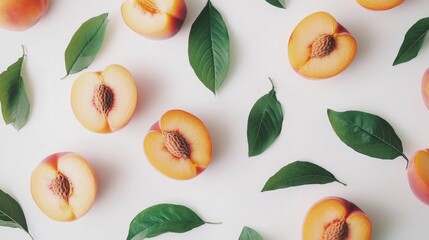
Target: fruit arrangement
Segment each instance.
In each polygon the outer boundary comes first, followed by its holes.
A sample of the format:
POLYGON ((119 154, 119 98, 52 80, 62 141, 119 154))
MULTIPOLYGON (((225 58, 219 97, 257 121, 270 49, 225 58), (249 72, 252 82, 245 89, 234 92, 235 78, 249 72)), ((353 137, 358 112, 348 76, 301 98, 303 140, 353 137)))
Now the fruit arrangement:
POLYGON ((424 42, 429 26, 426 9, 429 3, 398 0, 359 0, 348 2, 337 0, 328 3, 312 0, 307 3, 281 0, 239 1, 140 0, 106 1, 101 5, 91 1, 5 0, 0 3, 0 37, 2 41, 0 63, 0 104, 4 123, 0 128, 1 163, 0 178, 0 238, 11 239, 191 239, 299 239, 308 240, 425 239, 429 200, 429 156, 428 143, 429 73, 424 42))

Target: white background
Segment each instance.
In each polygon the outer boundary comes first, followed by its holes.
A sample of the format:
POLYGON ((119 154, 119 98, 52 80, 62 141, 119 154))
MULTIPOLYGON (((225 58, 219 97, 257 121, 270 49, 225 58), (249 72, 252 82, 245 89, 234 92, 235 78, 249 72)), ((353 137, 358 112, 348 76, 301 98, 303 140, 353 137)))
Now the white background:
MULTIPOLYGON (((130 221, 143 209, 159 203, 182 204, 192 209, 206 221, 223 223, 218 225, 205 225, 183 234, 165 234, 156 239, 192 240, 237 239, 244 225, 256 230, 267 240, 300 240, 303 220, 310 206, 325 196, 339 196, 354 202, 369 215, 373 223, 373 240, 426 239, 429 220, 429 208, 413 196, 408 184, 403 158, 383 161, 365 156, 354 151, 341 142, 331 128, 326 113, 327 107, 338 111, 359 110, 377 114, 390 122, 402 140, 405 153, 410 159, 415 151, 429 147, 429 112, 424 105, 420 92, 421 78, 429 63, 429 47, 427 41, 416 59, 394 67, 392 63, 408 28, 421 18, 428 17, 429 1, 423 0, 406 1, 398 7, 387 11, 366 10, 354 1, 287 0, 287 9, 276 8, 261 0, 212 0, 212 4, 220 11, 229 29, 231 48, 230 73, 216 96, 203 86, 194 73, 188 61, 187 48, 191 25, 206 4, 206 0, 187 0, 188 15, 180 32, 173 38, 162 41, 148 40, 131 31, 123 22, 120 12, 121 1, 57 1, 52 0, 48 12, 38 24, 23 33, 0 30, 0 72, 4 70, 22 55, 21 45, 25 46, 27 56, 22 72, 31 104, 31 112, 27 125, 18 132, 0 121, 0 188, 18 200, 24 210, 30 231, 36 240, 58 240, 96 239, 113 240, 126 239, 130 221), (139 94, 137 110, 130 123, 120 131, 110 134, 97 134, 84 129, 73 115, 70 104, 70 89, 78 73, 60 80, 65 75, 64 51, 72 35, 85 20, 109 11, 109 21, 104 43, 94 62, 86 71, 100 71, 113 62, 128 68, 135 78, 139 94), (92 208, 84 217, 69 223, 55 222, 44 215, 37 207, 31 197, 29 182, 32 171, 45 156, 62 151, 73 151, 87 158, 95 168, 99 182, 99 194, 92 208), (206 171, 192 180, 180 181, 167 178, 152 167, 144 154, 142 143, 148 129, 166 111, 175 108, 189 111, 205 122, 212 136, 214 151, 213 161, 206 171), (306 16, 317 11, 328 11, 353 34, 359 44, 355 61, 341 75, 322 81, 305 80, 290 68, 287 56, 288 39, 296 24, 306 16), (247 156, 246 128, 249 111, 256 100, 271 89, 268 77, 273 79, 285 116, 281 135, 265 153, 253 158, 247 156), (309 185, 263 193, 259 192, 267 179, 284 166, 296 160, 311 161, 329 170, 340 180, 348 184, 309 185)), ((0 239, 30 239, 25 233, 17 229, 0 228, 0 239)))

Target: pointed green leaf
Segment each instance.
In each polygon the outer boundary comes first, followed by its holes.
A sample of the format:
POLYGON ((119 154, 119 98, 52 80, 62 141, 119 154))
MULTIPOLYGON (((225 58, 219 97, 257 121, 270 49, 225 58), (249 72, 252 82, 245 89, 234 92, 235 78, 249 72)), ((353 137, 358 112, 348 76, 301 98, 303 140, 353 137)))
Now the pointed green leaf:
POLYGON ((15 63, 8 67, 6 71, 2 72, 0 75, 0 100, 2 111, 3 118, 6 124, 12 124, 14 128, 18 130, 22 128, 26 123, 28 118, 30 109, 30 104, 26 92, 23 79, 21 76, 21 70, 25 54, 23 52, 23 56, 18 59, 15 63))
POLYGON ((332 127, 339 138, 347 145, 356 151, 371 157, 383 159, 394 159, 399 156, 403 156, 407 161, 407 157, 404 155, 402 143, 391 125, 385 120, 378 116, 368 113, 357 111, 338 112, 328 109, 327 112, 332 127))
POLYGON ((169 232, 180 233, 187 232, 206 223, 195 213, 190 209, 184 206, 169 204, 160 204, 148 208, 139 213, 132 221, 130 225, 127 240, 140 240, 155 237, 161 234, 169 232))
POLYGON ((9 195, 3 191, 1 189, 0 191, 0 226, 15 228, 19 228, 25 231, 31 236, 28 229, 24 213, 18 202, 9 195))
POLYGON ((212 5, 209 0, 207 4, 192 25, 191 28, 189 37, 188 50, 189 61, 197 76, 203 84, 215 94, 226 78, 229 69, 230 59, 230 48, 228 31, 221 15, 212 5))
POLYGON ((405 35, 403 42, 393 64, 394 65, 400 64, 411 60, 416 57, 422 46, 426 36, 429 29, 429 17, 426 17, 419 20, 409 29, 405 35))
POLYGON ((245 226, 242 230, 241 234, 240 235, 239 240, 263 240, 262 236, 254 230, 250 228, 245 226))
POLYGON ((70 74, 76 73, 88 67, 92 63, 101 47, 104 39, 107 22, 108 13, 105 13, 98 16, 92 18, 84 22, 74 34, 72 37, 70 42, 66 49, 65 54, 66 76, 70 74))
POLYGON ((262 192, 280 189, 297 186, 311 184, 324 184, 334 182, 338 182, 344 185, 345 184, 337 180, 334 175, 325 169, 315 164, 309 162, 301 161, 297 161, 287 165, 281 169, 268 180, 262 190, 262 192))
POLYGON ((282 127, 283 118, 283 114, 281 104, 277 99, 276 92, 273 85, 271 91, 257 100, 257 101, 253 106, 250 112, 248 119, 247 129, 248 149, 248 153, 249 157, 255 156, 260 154, 266 150, 275 140, 280 134, 282 127))
POLYGON ((266 0, 266 2, 267 2, 274 6, 281 8, 286 8, 285 0, 266 0))

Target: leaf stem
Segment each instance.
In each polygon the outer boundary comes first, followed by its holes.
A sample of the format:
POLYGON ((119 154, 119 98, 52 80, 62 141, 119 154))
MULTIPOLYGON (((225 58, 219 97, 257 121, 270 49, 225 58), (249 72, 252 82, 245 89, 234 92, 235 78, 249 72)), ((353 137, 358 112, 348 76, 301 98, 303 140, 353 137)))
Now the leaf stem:
POLYGON ((33 236, 28 232, 27 232, 31 239, 34 240, 33 236))
POLYGON ((403 153, 401 153, 402 157, 406 160, 406 169, 408 169, 409 161, 408 157, 403 153))
POLYGON ((222 222, 204 222, 205 224, 209 224, 216 225, 222 224, 222 222))
POLYGON ((24 45, 21 45, 23 53, 22 57, 26 57, 26 53, 25 50, 24 45))
POLYGON ((344 186, 346 186, 348 185, 338 180, 336 181, 344 186))
POLYGON ((272 86, 272 90, 275 90, 275 87, 272 79, 270 78, 272 77, 268 77, 268 78, 270 81, 272 86))

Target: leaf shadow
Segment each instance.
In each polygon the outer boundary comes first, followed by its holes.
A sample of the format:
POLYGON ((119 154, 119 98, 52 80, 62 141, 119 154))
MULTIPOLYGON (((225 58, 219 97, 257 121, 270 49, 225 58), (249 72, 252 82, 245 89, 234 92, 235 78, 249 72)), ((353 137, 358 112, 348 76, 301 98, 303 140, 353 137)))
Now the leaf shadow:
MULTIPOLYGON (((32 80, 27 70, 28 70, 26 64, 27 66, 27 57, 26 55, 23 60, 23 64, 21 68, 21 72, 20 74, 23 80, 23 82, 26 94, 30 105, 28 118, 27 120, 27 124, 31 118, 32 114, 34 99, 35 101, 34 94, 34 89, 32 80)), ((26 52, 25 45, 24 48, 24 52, 25 56, 27 53, 26 52)))

